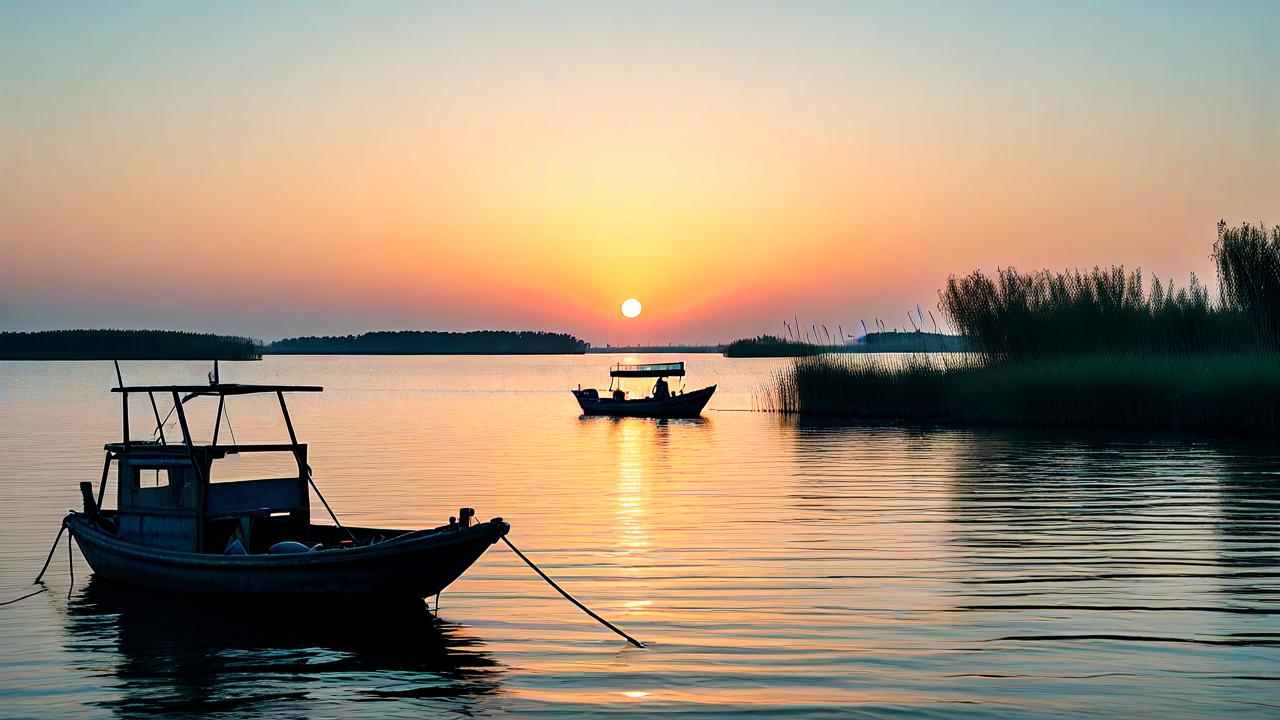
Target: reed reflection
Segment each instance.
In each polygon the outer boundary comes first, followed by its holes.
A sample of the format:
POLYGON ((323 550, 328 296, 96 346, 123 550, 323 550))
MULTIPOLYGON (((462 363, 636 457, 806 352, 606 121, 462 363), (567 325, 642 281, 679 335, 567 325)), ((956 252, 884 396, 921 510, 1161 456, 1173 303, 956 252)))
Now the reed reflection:
MULTIPOLYGON (((1275 511, 1265 492, 1264 463, 1247 462, 1244 471, 1233 470, 1223 443, 1122 433, 1067 436, 1037 432, 974 431, 953 458, 951 562, 964 570, 951 580, 956 610, 964 613, 983 646, 1006 653, 1008 658, 1053 656, 1059 677, 1099 678, 1135 675, 1151 682, 1187 676, 1186 659, 1194 653, 1197 670, 1253 685, 1273 660, 1276 558, 1256 551, 1273 543, 1275 511)), ((1239 696, 1249 704, 1261 698, 1252 688, 1239 696)), ((982 658, 971 672, 997 671, 982 658)), ((1171 698, 1184 689, 1176 683, 1169 688, 1171 698)))
POLYGON ((1156 583, 1173 582, 1185 593, 1188 585, 1208 585, 1205 575, 1185 568, 1218 564, 1219 545, 1203 508, 1212 507, 1219 490, 1211 469, 1217 465, 1215 453, 1205 446, 1182 442, 1148 442, 1125 436, 1050 436, 1033 432, 984 431, 970 433, 952 458, 950 505, 955 520, 952 539, 959 556, 983 561, 984 572, 966 581, 976 587, 995 583, 1024 585, 1029 595, 1047 583, 1059 590, 1068 583, 1108 583, 1107 593, 1152 593, 1156 583))
POLYGON ((1274 447, 1260 448, 1254 444, 1226 448, 1221 455, 1222 471, 1218 478, 1219 494, 1217 530, 1223 565, 1232 572, 1221 584, 1222 592, 1240 602, 1248 603, 1252 610, 1273 610, 1280 601, 1280 459, 1274 447))
POLYGON ((283 709, 307 715, 311 703, 353 702, 351 715, 385 716, 383 701, 396 701, 397 713, 414 706, 422 711, 472 714, 502 687, 503 669, 460 627, 436 620, 421 603, 391 608, 303 608, 295 606, 263 605, 231 607, 169 595, 159 596, 92 579, 72 599, 67 608, 66 648, 87 671, 106 672, 116 679, 117 696, 96 703, 124 717, 140 713, 180 716, 215 713, 266 714, 283 709))

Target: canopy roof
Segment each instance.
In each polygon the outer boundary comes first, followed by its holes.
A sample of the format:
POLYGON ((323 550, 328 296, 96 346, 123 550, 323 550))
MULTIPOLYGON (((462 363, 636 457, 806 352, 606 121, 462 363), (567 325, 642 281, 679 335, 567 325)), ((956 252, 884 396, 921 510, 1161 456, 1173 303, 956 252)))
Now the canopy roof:
POLYGON ((674 362, 672 363, 630 364, 618 364, 612 367, 610 373, 611 377, 654 377, 685 376, 684 362, 674 362))
POLYGON ((323 386, 283 385, 250 385, 230 383, 221 383, 217 384, 189 385, 159 385, 118 387, 112 388, 111 392, 136 393, 176 393, 202 395, 239 395, 261 393, 292 392, 319 392, 323 391, 323 386))

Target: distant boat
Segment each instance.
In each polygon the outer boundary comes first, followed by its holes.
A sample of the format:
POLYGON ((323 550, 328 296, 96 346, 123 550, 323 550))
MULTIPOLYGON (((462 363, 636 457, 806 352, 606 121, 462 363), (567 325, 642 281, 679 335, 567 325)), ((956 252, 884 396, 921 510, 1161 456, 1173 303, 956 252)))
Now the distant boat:
POLYGON ((596 389, 578 389, 572 391, 585 415, 621 416, 661 418, 697 418, 716 390, 716 385, 693 391, 670 392, 666 382, 666 377, 683 377, 685 373, 684 362, 669 363, 633 364, 617 364, 610 369, 611 380, 609 394, 603 395, 596 389), (658 378, 653 396, 629 400, 619 388, 615 390, 613 380, 620 378, 658 378))
POLYGON ((314 386, 220 384, 213 375, 209 385, 169 385, 118 387, 123 407, 123 442, 106 444, 106 463, 96 501, 90 482, 81 483, 84 511, 69 513, 63 521, 97 577, 132 585, 176 592, 260 597, 279 596, 332 600, 427 598, 442 591, 510 530, 501 518, 472 524, 473 511, 465 507, 445 526, 416 530, 355 527, 311 523, 308 484, 314 486, 307 460, 307 445, 298 442, 285 402, 285 393, 322 391, 314 386), (277 395, 290 442, 281 444, 219 444, 217 431, 227 397, 261 393, 277 395), (298 463, 293 477, 215 482, 219 461, 231 454, 290 452, 298 463), (130 440, 128 399, 146 394, 155 410, 155 394, 172 397, 182 433, 180 441, 167 442, 157 409, 158 440, 130 440), (218 398, 218 420, 210 444, 197 446, 191 438, 183 403, 197 397, 218 398), (117 510, 102 510, 102 497, 112 459, 119 465, 117 510))

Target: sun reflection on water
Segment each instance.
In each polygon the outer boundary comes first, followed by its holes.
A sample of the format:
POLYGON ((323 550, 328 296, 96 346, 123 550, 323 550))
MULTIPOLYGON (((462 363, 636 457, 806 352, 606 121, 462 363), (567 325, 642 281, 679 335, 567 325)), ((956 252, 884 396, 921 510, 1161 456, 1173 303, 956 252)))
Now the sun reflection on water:
POLYGON ((624 553, 641 552, 651 547, 648 519, 650 508, 650 473, 656 454, 666 447, 665 433, 658 433, 654 424, 649 421, 623 420, 616 425, 618 454, 615 515, 617 520, 617 546, 624 553))

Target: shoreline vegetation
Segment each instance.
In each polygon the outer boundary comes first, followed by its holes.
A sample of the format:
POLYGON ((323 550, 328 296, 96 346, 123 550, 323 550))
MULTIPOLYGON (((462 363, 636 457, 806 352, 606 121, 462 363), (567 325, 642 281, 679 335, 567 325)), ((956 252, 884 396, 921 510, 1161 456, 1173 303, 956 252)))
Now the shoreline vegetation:
POLYGON ((725 357, 734 358, 789 357, 800 357, 814 355, 824 351, 820 346, 809 343, 793 341, 788 339, 772 335, 761 335, 754 338, 747 338, 735 340, 726 345, 723 352, 725 357))
POLYGON ((0 360, 261 360, 263 344, 252 338, 180 331, 148 330, 81 329, 28 332, 0 332, 0 360))
POLYGON ((583 354, 591 345, 568 334, 531 331, 482 331, 462 332, 406 331, 375 332, 349 336, 288 338, 267 344, 252 338, 180 331, 146 330, 81 329, 29 332, 0 332, 0 360, 258 360, 267 354, 428 355, 468 354, 487 355, 557 354, 583 354))
POLYGON ((481 331, 459 332, 427 331, 380 331, 357 335, 289 338, 272 342, 264 348, 264 354, 315 354, 414 355, 484 354, 507 355, 532 354, 585 354, 590 347, 588 343, 568 334, 536 331, 481 331))
POLYGON ((1246 224, 1231 228, 1220 222, 1212 253, 1219 280, 1216 300, 1193 274, 1187 287, 1176 288, 1157 279, 1145 286, 1141 272, 1121 268, 1023 273, 1013 269, 950 278, 940 294, 939 309, 975 351, 961 356, 913 354, 900 359, 827 354, 801 357, 777 374, 762 396, 763 409, 798 415, 948 424, 1125 427, 1275 435, 1280 427, 1280 228, 1246 224))
POLYGON ((723 353, 727 358, 806 357, 829 353, 844 354, 875 353, 954 353, 967 352, 971 349, 968 340, 961 336, 919 331, 895 332, 873 332, 859 338, 857 343, 838 345, 832 344, 824 345, 768 335, 736 340, 725 346, 723 353))

